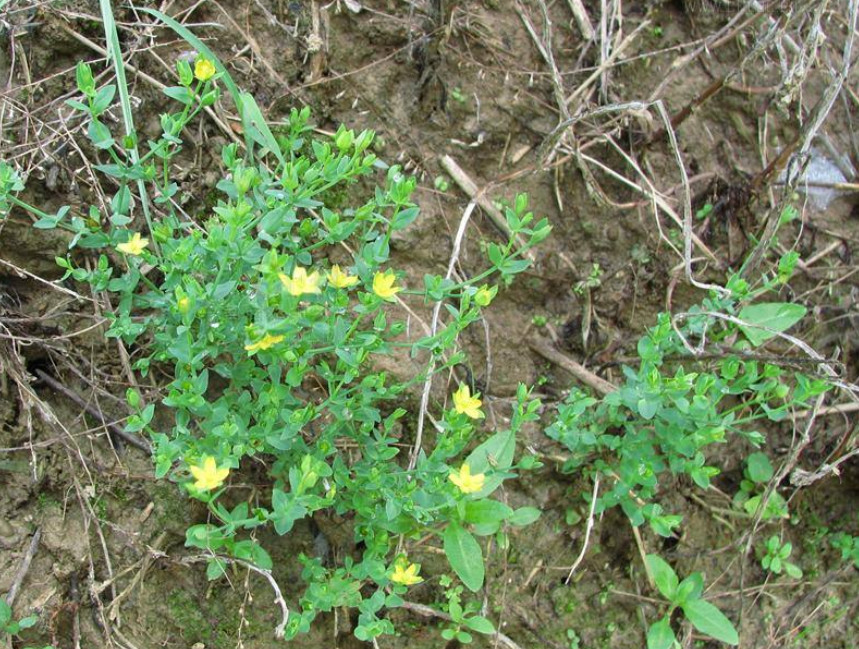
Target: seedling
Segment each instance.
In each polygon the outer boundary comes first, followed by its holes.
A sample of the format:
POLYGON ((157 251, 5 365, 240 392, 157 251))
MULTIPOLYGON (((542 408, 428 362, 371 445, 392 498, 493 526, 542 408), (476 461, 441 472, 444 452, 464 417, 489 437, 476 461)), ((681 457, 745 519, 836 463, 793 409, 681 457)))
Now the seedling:
POLYGON ((668 610, 660 620, 650 625, 647 634, 647 649, 669 649, 681 647, 670 624, 672 613, 677 609, 681 610, 685 618, 700 632, 722 642, 735 646, 740 642, 736 629, 730 620, 717 608, 702 598, 704 583, 703 575, 699 571, 691 574, 681 581, 672 567, 659 556, 651 554, 646 556, 648 566, 658 590, 669 604, 668 610))
POLYGON ((790 557, 792 550, 792 544, 789 542, 782 543, 777 534, 773 535, 766 542, 763 548, 764 552, 763 556, 761 560, 761 565, 764 570, 779 575, 784 571, 789 576, 796 579, 802 578, 803 572, 798 566, 786 560, 790 557))
MULTIPOLYGON (((740 484, 740 489, 734 497, 735 506, 741 507, 750 515, 755 515, 760 507, 765 494, 766 486, 774 475, 773 467, 767 455, 761 452, 752 453, 747 459, 744 474, 744 478, 740 484)), ((785 519, 789 517, 787 502, 777 491, 773 490, 770 494, 761 512, 761 520, 785 519)))
POLYGON ((859 536, 853 536, 844 532, 839 532, 832 535, 829 542, 832 547, 841 551, 841 558, 845 561, 852 562, 855 568, 859 569, 859 536))
POLYGON ((462 644, 469 644, 473 642, 472 631, 487 635, 495 633, 495 628, 491 621, 478 613, 481 607, 480 601, 473 601, 463 606, 462 601, 463 586, 449 587, 451 583, 449 578, 443 577, 440 584, 447 587, 445 594, 447 601, 446 608, 451 618, 451 624, 441 632, 442 638, 448 641, 456 641, 462 644))
MULTIPOLYGON (((7 634, 10 636, 16 636, 22 631, 32 627, 38 622, 38 616, 34 615, 29 616, 15 620, 13 616, 13 611, 4 598, 0 598, 0 640, 7 634)), ((41 649, 54 649, 50 646, 45 646, 41 649)), ((26 647, 23 649, 36 649, 31 647, 26 647)))
POLYGON ((601 286, 601 279, 604 272, 598 263, 593 263, 589 274, 587 278, 576 283, 574 287, 574 292, 579 295, 601 286))

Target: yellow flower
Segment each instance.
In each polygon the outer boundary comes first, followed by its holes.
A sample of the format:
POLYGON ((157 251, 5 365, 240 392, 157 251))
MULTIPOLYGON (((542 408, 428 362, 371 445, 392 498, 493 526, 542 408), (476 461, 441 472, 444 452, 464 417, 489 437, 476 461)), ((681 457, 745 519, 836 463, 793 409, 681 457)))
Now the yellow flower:
POLYGON ((464 463, 461 467, 458 473, 454 472, 450 473, 449 478, 462 492, 467 494, 481 491, 485 483, 485 475, 483 473, 472 475, 468 464, 464 463))
POLYGON ((393 582, 407 586, 420 583, 424 580, 418 574, 420 568, 420 564, 411 563, 411 565, 405 557, 399 557, 394 565, 394 571, 390 578, 393 582))
POLYGON ((338 265, 333 265, 327 275, 329 284, 337 288, 348 288, 357 284, 359 280, 358 277, 350 276, 347 272, 343 272, 338 265))
POLYGON ((211 456, 204 456, 202 465, 198 466, 190 466, 189 469, 192 475, 196 480, 193 486, 197 489, 204 491, 208 491, 218 488, 224 481, 228 475, 230 470, 228 467, 218 468, 215 458, 211 456))
POLYGON ((490 287, 487 285, 483 285, 476 291, 474 298, 475 303, 479 306, 484 307, 488 306, 497 293, 497 287, 490 287))
POLYGON ((216 73, 216 68, 212 62, 202 57, 201 57, 196 60, 194 71, 194 76, 200 81, 205 82, 212 78, 216 73))
POLYGON ((393 271, 388 270, 385 273, 377 272, 374 276, 372 288, 374 293, 379 297, 385 300, 393 301, 394 296, 403 288, 395 286, 396 276, 393 271))
POLYGON ((461 384, 457 391, 453 395, 454 410, 460 414, 465 414, 469 417, 475 419, 479 419, 484 417, 484 413, 482 413, 480 409, 482 402, 477 396, 472 396, 469 388, 466 384, 461 384))
POLYGON ((190 299, 186 296, 181 296, 177 301, 177 307, 180 313, 185 314, 189 311, 191 304, 190 299))
POLYGON ((141 254, 148 245, 149 242, 147 238, 141 237, 140 233, 135 232, 129 241, 117 245, 117 250, 123 253, 136 256, 141 254))
POLYGON ((281 282, 290 294, 294 296, 300 296, 304 294, 316 294, 320 292, 319 284, 320 282, 320 276, 318 272, 314 271, 308 275, 306 269, 302 267, 296 267, 291 278, 282 273, 279 276, 281 282))
POLYGON ((261 339, 254 343, 249 344, 245 346, 245 350, 249 352, 253 352, 262 350, 266 350, 270 348, 274 345, 284 340, 284 335, 273 335, 266 333, 261 339))

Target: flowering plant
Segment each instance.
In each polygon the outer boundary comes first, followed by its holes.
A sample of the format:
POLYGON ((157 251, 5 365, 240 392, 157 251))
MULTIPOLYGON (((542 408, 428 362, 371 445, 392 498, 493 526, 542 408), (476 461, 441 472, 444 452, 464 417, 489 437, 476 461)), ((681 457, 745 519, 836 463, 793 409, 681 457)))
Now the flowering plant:
MULTIPOLYGON (((8 182, 2 199, 38 213, 40 228, 62 227, 74 233, 69 247, 100 251, 94 264, 85 268, 78 254, 57 260, 70 277, 116 295, 108 335, 136 347, 134 368, 145 376, 155 368, 172 375, 159 402, 166 408, 156 424, 154 396, 128 389, 129 432, 145 431, 154 441, 155 475, 184 485, 191 496, 206 503, 211 519, 187 529, 186 545, 207 553, 209 579, 221 578, 229 561, 242 561, 271 576, 274 560, 250 532, 267 525, 283 536, 300 524, 325 531, 309 522, 329 512, 349 521, 351 547, 345 556, 300 555, 306 588, 276 631, 289 639, 307 630, 318 613, 353 605, 360 613, 354 635, 364 641, 395 630, 381 609, 400 605, 405 591, 429 579, 410 558, 420 551, 413 541, 437 537, 454 573, 471 592, 484 586, 484 557, 477 537, 495 535, 505 543, 504 524, 527 525, 540 513, 532 507, 514 510, 489 496, 519 469, 536 464, 531 457, 515 463, 516 434, 524 423, 535 419, 539 404, 522 385, 514 402, 509 427, 474 445, 484 416, 482 399, 463 382, 453 394, 451 408, 438 403, 435 439, 405 443, 418 410, 405 409, 410 387, 453 372, 466 358, 457 347, 458 334, 479 319, 498 289, 482 283, 493 277, 505 284, 529 265, 523 253, 550 234, 546 220, 535 223, 524 195, 505 209, 510 235, 505 245, 488 244, 488 267, 466 282, 427 274, 422 284, 391 268, 391 237, 419 216, 411 197, 416 181, 379 161, 370 149, 374 134, 340 128, 330 141, 310 140, 309 109, 291 111, 286 128, 274 136, 249 94, 234 94, 245 128, 245 148, 231 143, 222 149, 223 174, 213 210, 190 219, 177 203, 179 187, 170 177, 187 123, 219 96, 217 81, 232 85, 217 59, 205 57, 178 66, 179 86, 165 90, 182 108, 161 118, 162 133, 145 156, 131 156, 99 119, 114 92, 96 89, 92 73, 84 63, 78 67, 79 88, 86 100, 72 102, 99 127, 89 129, 90 140, 112 160, 98 168, 120 186, 104 212, 95 206, 86 219, 67 213, 45 214, 14 196, 20 183, 8 182), (415 340, 397 316, 399 300, 444 303, 446 316, 437 330, 415 340), (379 357, 409 352, 422 367, 413 376, 395 377, 380 369, 379 357), (264 467, 270 482, 263 487, 244 484, 240 477, 251 460, 264 467), (152 197, 157 216, 145 236, 133 208, 152 197), (381 173, 385 184, 358 201, 358 179, 381 173), (331 202, 334 191, 348 190, 354 206, 337 210, 331 202), (131 189, 140 181, 147 191, 135 199, 131 189)), ((468 617, 474 630, 494 631, 488 619, 468 617)))

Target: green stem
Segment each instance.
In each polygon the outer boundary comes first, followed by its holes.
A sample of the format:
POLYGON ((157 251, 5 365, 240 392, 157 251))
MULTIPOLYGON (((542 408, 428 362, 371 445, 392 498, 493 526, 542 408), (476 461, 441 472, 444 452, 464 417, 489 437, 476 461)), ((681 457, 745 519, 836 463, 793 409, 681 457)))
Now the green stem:
MULTIPOLYGON (((114 65, 126 136, 131 138, 131 146, 128 151, 133 165, 139 163, 140 158, 138 149, 129 93, 118 35, 110 0, 100 0, 100 5, 109 56, 114 65)), ((144 181, 139 178, 137 185, 144 217, 150 232, 154 232, 150 211, 149 199, 144 181)), ((156 253, 159 253, 158 243, 153 238, 153 247, 156 253)))
MULTIPOLYGON (((11 203, 23 209, 40 218, 47 219, 54 219, 56 215, 48 214, 10 194, 6 197, 11 203)), ((78 232, 69 225, 60 222, 55 226, 62 229, 76 234, 78 232)))

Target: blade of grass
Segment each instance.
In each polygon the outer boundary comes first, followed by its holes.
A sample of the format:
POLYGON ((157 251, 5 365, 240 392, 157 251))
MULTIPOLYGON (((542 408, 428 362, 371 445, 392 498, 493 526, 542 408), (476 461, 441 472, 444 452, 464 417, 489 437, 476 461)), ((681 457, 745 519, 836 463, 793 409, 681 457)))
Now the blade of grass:
MULTIPOLYGON (((136 164, 139 160, 139 155, 131 105, 116 25, 110 0, 100 0, 100 4, 108 54, 108 58, 112 61, 114 67, 126 135, 130 137, 132 146, 128 149, 132 162, 136 164)), ((143 179, 137 181, 141 204, 145 220, 150 233, 154 232, 151 218, 148 194, 143 179)), ((158 253, 158 244, 153 236, 152 243, 154 250, 158 253)))

